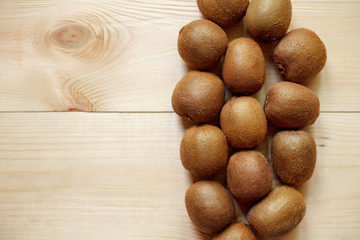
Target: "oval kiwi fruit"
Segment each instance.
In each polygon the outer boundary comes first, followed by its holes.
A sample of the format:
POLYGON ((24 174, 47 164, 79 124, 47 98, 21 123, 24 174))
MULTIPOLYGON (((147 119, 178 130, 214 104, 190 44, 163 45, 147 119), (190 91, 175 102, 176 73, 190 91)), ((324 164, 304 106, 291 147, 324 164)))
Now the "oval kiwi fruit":
POLYGON ((228 160, 228 147, 226 138, 222 131, 218 128, 208 124, 204 124, 206 125, 193 126, 186 130, 182 139, 180 147, 180 154, 182 163, 185 169, 189 170, 193 174, 199 176, 204 176, 213 175, 219 172, 225 168, 228 160))
POLYGON ((313 91, 299 84, 290 82, 279 82, 272 86, 267 95, 264 108, 266 116, 270 123, 281 128, 300 128, 308 126, 314 123, 319 115, 320 111, 320 105, 318 97, 313 91))
POLYGON ((306 205, 302 194, 294 188, 284 185, 275 188, 261 201, 252 207, 247 214, 247 219, 250 226, 257 236, 265 238, 278 237, 288 233, 294 229, 301 221, 305 215, 306 205))
POLYGON ((248 31, 253 37, 258 37, 267 42, 277 40, 284 36, 290 24, 291 19, 292 15, 292 6, 290 0, 251 0, 249 5, 247 11, 245 19, 248 31))
POLYGON ((228 193, 222 185, 214 181, 203 180, 192 184, 187 191, 185 197, 185 202, 187 211, 190 218, 194 225, 201 231, 207 233, 214 233, 222 229, 226 226, 232 222, 235 217, 235 209, 233 201, 228 193))
POLYGON ((197 123, 209 122, 218 115, 224 103, 225 93, 224 85, 220 78, 214 74, 206 72, 194 71, 190 71, 179 81, 174 90, 172 97, 172 105, 175 112, 179 115, 187 118, 197 123))
POLYGON ((227 48, 228 40, 226 33, 216 24, 208 20, 196 20, 184 26, 180 31, 178 38, 178 51, 183 60, 187 63, 187 65, 193 68, 202 69, 207 69, 215 65, 223 55, 227 48))
POLYGON ((256 92, 260 90, 264 83, 265 79, 265 75, 266 69, 264 56, 260 47, 255 41, 249 38, 239 38, 230 42, 225 55, 224 60, 222 71, 222 75, 225 83, 231 92, 245 94, 251 94, 256 92))
POLYGON ((206 18, 214 22, 223 27, 228 26, 236 22, 241 20, 244 16, 250 0, 197 0, 197 4, 200 11, 204 16, 206 18))
POLYGON ((253 148, 257 146, 265 139, 267 131, 267 123, 265 115, 263 109, 257 99, 253 97, 247 96, 243 96, 239 97, 234 97, 229 100, 224 106, 221 111, 220 116, 220 124, 222 129, 230 144, 235 148, 253 148))
POLYGON ((277 133, 272 140, 271 149, 271 159, 273 168, 275 173, 281 181, 283 183, 289 185, 298 185, 304 183, 311 178, 315 167, 316 159, 316 143, 310 133, 300 130, 298 131, 282 131, 277 133))
POLYGON ((248 203, 253 202, 261 198, 267 194, 271 190, 272 184, 272 172, 270 166, 267 161, 265 157, 259 152, 252 150, 247 151, 242 151, 238 152, 231 156, 227 168, 227 180, 228 186, 232 194, 239 200, 244 203, 248 203))
POLYGON ((285 80, 298 83, 303 83, 314 77, 316 75, 323 69, 327 58, 325 45, 317 35, 311 30, 303 28, 299 28, 291 31, 282 38, 275 47, 273 53, 273 58, 276 65, 281 74, 283 75, 285 80))
POLYGON ((256 238, 254 234, 248 226, 243 223, 234 223, 229 226, 216 236, 212 239, 215 240, 256 240, 256 238))

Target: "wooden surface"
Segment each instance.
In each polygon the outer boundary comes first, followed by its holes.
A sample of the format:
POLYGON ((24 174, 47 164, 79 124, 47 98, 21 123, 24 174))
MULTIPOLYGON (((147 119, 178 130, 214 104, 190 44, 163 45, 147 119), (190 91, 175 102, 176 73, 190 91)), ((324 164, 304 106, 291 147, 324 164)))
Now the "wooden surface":
MULTIPOLYGON (((178 31, 185 24, 201 17, 194 0, 158 0, 154 1, 110 0, 77 0, 71 1, 49 0, 1 0, 0 6, 0 240, 42 240, 57 239, 64 240, 99 239, 103 240, 128 239, 209 239, 194 228, 188 218, 184 205, 184 194, 193 179, 182 167, 179 157, 179 145, 184 131, 189 125, 172 112, 170 99, 175 84, 189 70, 177 54, 176 44, 178 31), (62 112, 58 111, 88 111, 84 112, 62 112)), ((315 172, 311 180, 300 188, 307 202, 307 214, 296 230, 281 239, 351 240, 360 239, 360 80, 360 0, 337 1, 333 0, 293 1, 293 17, 290 29, 305 27, 312 29, 321 37, 327 47, 328 59, 325 68, 308 86, 319 94, 321 105, 321 115, 315 124, 307 129, 314 135, 318 148, 318 158, 315 172)), ((262 104, 269 87, 281 79, 270 60, 272 45, 261 44, 267 60, 267 81, 257 96, 262 104)), ((243 22, 226 29, 230 39, 247 35, 243 22)), ((271 137, 258 148, 266 154, 271 137)), ((243 221, 244 217, 238 208, 238 219, 243 221)))

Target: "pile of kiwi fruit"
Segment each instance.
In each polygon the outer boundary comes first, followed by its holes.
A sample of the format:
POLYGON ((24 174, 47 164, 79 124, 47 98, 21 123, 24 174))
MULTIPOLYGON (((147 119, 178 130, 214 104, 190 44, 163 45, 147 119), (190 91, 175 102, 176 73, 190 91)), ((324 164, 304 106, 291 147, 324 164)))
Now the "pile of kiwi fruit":
POLYGON ((313 80, 326 64, 326 51, 323 41, 312 31, 305 28, 298 28, 288 32, 292 14, 291 0, 197 0, 197 5, 204 18, 190 22, 181 28, 178 38, 178 53, 190 68, 189 72, 177 83, 172 96, 172 105, 176 114, 196 124, 186 130, 180 144, 180 157, 182 164, 192 175, 194 180, 185 194, 185 204, 190 219, 200 231, 210 235, 215 239, 240 240, 276 238, 291 232, 301 221, 305 215, 306 205, 303 196, 296 188, 310 179, 314 171, 316 160, 316 144, 313 137, 303 129, 314 123, 319 115, 320 104, 317 94, 303 85, 313 80), (266 74, 266 66, 263 51, 259 44, 273 46, 273 67, 278 69, 284 80, 273 85, 268 92, 263 105, 254 96, 264 85, 266 74), (243 18, 248 31, 252 38, 240 37, 229 42, 225 27, 239 23, 243 18), (248 207, 245 222, 239 222, 235 213, 236 204, 243 204, 248 207), (269 160, 256 148, 268 137, 271 141, 269 160), (212 73, 212 66, 221 65, 221 74, 212 73), (226 88, 232 94, 232 98, 225 102, 226 88), (216 176, 221 174, 225 176, 223 181, 218 181, 216 176), (278 132, 270 134, 268 130, 270 126, 278 132))

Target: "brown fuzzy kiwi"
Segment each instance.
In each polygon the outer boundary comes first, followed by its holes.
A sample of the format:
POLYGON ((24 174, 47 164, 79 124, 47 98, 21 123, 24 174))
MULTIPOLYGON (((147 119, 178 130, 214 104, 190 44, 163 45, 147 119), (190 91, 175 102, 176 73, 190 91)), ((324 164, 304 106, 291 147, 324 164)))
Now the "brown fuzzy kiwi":
POLYGON ((213 175, 219 172, 225 168, 228 160, 228 147, 226 138, 222 131, 218 128, 208 124, 204 124, 206 125, 194 126, 186 130, 181 143, 180 148, 180 154, 182 163, 185 169, 189 170, 193 174, 199 176, 204 176, 213 175))
POLYGON ((282 131, 277 133, 272 140, 271 151, 271 155, 272 165, 275 173, 284 184, 291 185, 298 185, 304 183, 311 178, 315 167, 316 159, 316 144, 314 138, 307 132, 301 130, 299 131, 282 131))
POLYGON ((319 115, 320 111, 320 105, 318 97, 313 91, 299 84, 288 82, 279 82, 270 89, 267 95, 265 105, 264 107, 266 116, 270 123, 281 128, 300 128, 308 126, 314 123, 319 115))
POLYGON ((235 217, 235 209, 233 201, 228 193, 222 185, 214 181, 203 180, 192 184, 187 191, 185 197, 185 202, 187 211, 190 218, 194 225, 201 231, 207 233, 214 233, 222 229, 226 226, 232 222, 235 217))
POLYGON ((260 104, 256 98, 248 96, 243 96, 239 97, 234 97, 229 100, 224 106, 221 111, 220 116, 220 121, 221 127, 230 144, 235 148, 253 148, 257 146, 265 139, 267 131, 267 123, 265 115, 263 110, 260 104))
POLYGON ((273 53, 273 57, 276 65, 281 74, 283 75, 285 80, 300 83, 304 83, 318 74, 323 68, 327 58, 325 45, 317 35, 311 30, 303 28, 299 28, 291 31, 282 38, 275 47, 273 53))
POLYGON ((251 0, 247 11, 245 19, 248 31, 254 37, 258 37, 265 41, 274 41, 280 38, 285 35, 290 24, 291 19, 292 15, 292 6, 290 0, 251 0))
POLYGON ((276 237, 286 234, 293 230, 301 221, 305 215, 306 205, 302 194, 294 188, 284 185, 275 188, 261 201, 252 207, 247 214, 247 219, 252 229, 256 235, 263 238, 276 237))
POLYGON ((230 91, 237 93, 246 94, 251 94, 256 92, 260 90, 264 83, 265 79, 265 75, 266 69, 264 56, 260 47, 255 41, 249 38, 239 38, 230 42, 225 55, 224 60, 222 71, 222 75, 225 83, 230 91))
POLYGON ((267 194, 271 190, 272 184, 272 171, 265 157, 259 152, 252 150, 247 151, 242 151, 238 152, 231 156, 227 168, 227 180, 228 186, 231 192, 235 197, 242 202, 247 203, 253 202, 261 198, 267 194))
POLYGON ((229 226, 219 234, 215 237, 214 236, 213 240, 256 240, 256 238, 254 234, 248 226, 243 223, 234 223, 229 226))
POLYGON ((218 115, 224 103, 225 93, 224 85, 220 78, 213 74, 212 73, 196 71, 190 71, 179 81, 174 90, 172 97, 172 105, 175 112, 179 115, 187 118, 197 123, 209 122, 218 115))
POLYGON ((226 33, 216 24, 208 20, 196 20, 184 26, 180 31, 178 38, 178 51, 180 55, 187 64, 191 67, 199 69, 207 69, 215 65, 223 55, 227 48, 228 40, 226 33))
POLYGON ((206 18, 214 22, 223 27, 227 26, 241 20, 244 16, 247 8, 249 4, 249 0, 197 0, 197 4, 200 11, 206 18))

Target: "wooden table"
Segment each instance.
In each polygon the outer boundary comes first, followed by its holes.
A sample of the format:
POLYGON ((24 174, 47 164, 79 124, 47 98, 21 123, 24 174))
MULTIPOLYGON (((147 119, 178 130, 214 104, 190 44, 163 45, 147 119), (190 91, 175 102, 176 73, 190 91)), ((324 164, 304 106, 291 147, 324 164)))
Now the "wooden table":
MULTIPOLYGON (((67 240, 170 239, 209 239, 194 228, 190 222, 184 206, 184 195, 193 178, 182 167, 179 157, 179 146, 184 130, 190 124, 181 120, 172 110, 170 98, 175 84, 189 70, 177 54, 177 35, 180 28, 190 21, 201 18, 195 0, 116 0, 72 0, 1 0, 0 5, 0 226, 0 240, 43 240, 56 239, 67 240)), ((298 228, 283 239, 350 240, 360 239, 360 21, 360 0, 337 1, 333 0, 293 0, 293 17, 290 29, 305 27, 314 30, 326 44, 328 57, 325 69, 308 86, 319 94, 321 105, 321 114, 316 123, 308 129, 316 139, 318 152, 317 166, 312 179, 300 188, 307 202, 307 214, 298 228)), ((281 78, 271 62, 271 45, 261 44, 267 60, 267 81, 257 96, 262 104, 269 88, 281 78)), ((230 39, 248 35, 242 22, 227 29, 230 39)), ((268 152, 270 137, 259 149, 268 152)), ((238 220, 244 220, 243 214, 238 210, 238 220)))

